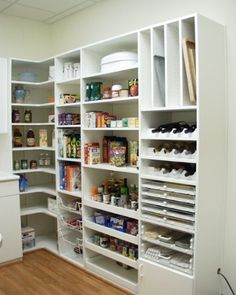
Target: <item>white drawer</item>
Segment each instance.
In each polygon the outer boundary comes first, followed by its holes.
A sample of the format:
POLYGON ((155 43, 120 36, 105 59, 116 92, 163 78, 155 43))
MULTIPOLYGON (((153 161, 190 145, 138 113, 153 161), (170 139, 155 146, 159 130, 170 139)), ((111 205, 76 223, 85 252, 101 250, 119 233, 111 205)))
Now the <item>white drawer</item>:
POLYGON ((7 181, 1 182, 0 180, 0 198, 3 197, 15 195, 18 195, 19 193, 19 184, 18 180, 10 180, 12 181, 7 181))

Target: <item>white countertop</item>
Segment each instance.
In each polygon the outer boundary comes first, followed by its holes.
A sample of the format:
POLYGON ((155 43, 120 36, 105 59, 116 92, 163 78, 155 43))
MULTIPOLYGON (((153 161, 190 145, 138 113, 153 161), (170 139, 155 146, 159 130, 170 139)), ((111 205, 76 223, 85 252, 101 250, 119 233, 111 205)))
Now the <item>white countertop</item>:
POLYGON ((9 173, 1 171, 0 172, 0 182, 11 181, 17 180, 20 178, 18 177, 20 176, 16 175, 9 173))

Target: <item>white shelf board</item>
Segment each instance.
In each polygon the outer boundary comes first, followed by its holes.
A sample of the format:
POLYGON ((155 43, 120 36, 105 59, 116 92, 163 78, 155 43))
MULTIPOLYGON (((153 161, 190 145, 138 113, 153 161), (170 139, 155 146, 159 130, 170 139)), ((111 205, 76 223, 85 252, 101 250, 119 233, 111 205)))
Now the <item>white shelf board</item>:
POLYGON ((95 101, 87 101, 83 102, 83 105, 88 105, 105 104, 124 104, 137 103, 139 99, 138 95, 133 97, 122 97, 107 99, 103 99, 95 101))
POLYGON ((24 108, 28 107, 26 108, 30 107, 43 108, 47 108, 52 107, 56 104, 53 102, 51 103, 50 103, 32 104, 34 103, 30 104, 32 103, 12 103, 12 106, 17 107, 26 107, 24 108))
POLYGON ((141 155, 141 158, 144 159, 152 160, 163 161, 176 162, 187 163, 191 163, 195 164, 196 163, 196 159, 186 158, 171 157, 165 156, 167 157, 153 156, 141 155))
POLYGON ((141 214, 141 221, 157 225, 165 227, 172 229, 178 230, 179 231, 188 233, 193 234, 194 234, 194 228, 191 226, 187 226, 189 225, 184 226, 180 224, 176 224, 176 221, 175 223, 164 219, 162 218, 157 218, 150 216, 146 214, 141 214))
POLYGON ((74 78, 63 80, 58 80, 54 82, 58 85, 79 85, 80 83, 80 77, 74 77, 74 78))
POLYGON ((137 288, 138 278, 137 270, 133 269, 131 269, 127 270, 116 264, 116 262, 108 258, 101 255, 86 260, 86 266, 92 271, 96 273, 103 278, 105 278, 109 281, 112 281, 119 286, 122 286, 132 291, 133 292, 137 292, 137 288))
POLYGON ((134 236, 114 229, 97 224, 96 223, 89 220, 85 220, 83 225, 88 228, 92 229, 98 232, 105 233, 110 236, 115 237, 122 240, 129 242, 133 244, 138 245, 138 236, 134 236))
POLYGON ((54 81, 53 80, 49 80, 40 82, 32 82, 22 81, 12 80, 11 83, 14 84, 22 85, 26 85, 34 87, 49 87, 54 85, 54 81))
POLYGON ((135 219, 138 219, 138 211, 137 211, 130 209, 120 207, 111 205, 109 204, 105 204, 101 202, 94 201, 90 199, 86 198, 84 198, 83 201, 83 205, 85 205, 94 208, 109 212, 120 215, 128 217, 135 219))
POLYGON ((81 105, 81 103, 79 102, 75 103, 58 104, 56 106, 57 108, 61 108, 74 107, 80 107, 81 105))
MULTIPOLYGON (((122 69, 118 71, 104 72, 93 73, 93 74, 83 76, 82 78, 86 79, 91 78, 99 78, 112 79, 110 80, 117 79, 121 79, 122 77, 122 80, 130 79, 130 76, 136 72, 138 72, 138 64, 132 67, 122 69)), ((138 73, 137 74, 138 76, 138 73)))
POLYGON ((22 192, 20 192, 20 195, 23 195, 37 193, 45 193, 50 195, 57 196, 56 190, 55 189, 55 185, 53 188, 53 185, 49 184, 41 184, 43 185, 39 185, 31 186, 29 187, 28 191, 22 192))
POLYGON ((139 128, 132 128, 126 127, 119 128, 117 127, 113 128, 109 127, 103 128, 96 127, 98 128, 83 128, 83 131, 105 131, 109 130, 116 131, 139 131, 139 128))
POLYGON ((197 141, 197 138, 195 137, 173 137, 167 136, 169 137, 148 136, 141 136, 141 140, 152 140, 169 141, 194 141, 192 142, 197 141))
POLYGON ((21 216, 26 216, 36 214, 45 214, 55 218, 57 218, 57 214, 48 210, 46 207, 39 206, 35 206, 33 207, 21 208, 21 216))
POLYGON ((139 170, 135 167, 126 166, 124 167, 118 167, 111 165, 107 163, 103 163, 99 164, 90 165, 86 164, 83 164, 83 167, 88 168, 97 169, 113 171, 127 173, 135 174, 139 174, 139 170))
POLYGON ((20 151, 18 152, 23 151, 43 151, 41 150, 50 151, 55 151, 55 147, 16 147, 11 150, 16 151, 20 151))
POLYGON ((166 261, 163 259, 159 259, 158 261, 154 261, 153 259, 142 256, 142 260, 146 260, 147 262, 151 262, 155 265, 157 265, 165 268, 169 270, 169 271, 171 270, 176 272, 176 271, 181 275, 185 274, 186 275, 190 278, 192 279, 193 278, 192 274, 192 270, 190 269, 186 269, 169 264, 168 260, 166 261))
POLYGON ((100 246, 98 246, 91 242, 87 241, 84 242, 86 248, 91 250, 102 255, 112 259, 130 266, 136 269, 138 269, 138 262, 118 253, 114 251, 107 249, 109 248, 104 248, 100 246))
POLYGON ((76 191, 72 192, 64 190, 58 189, 57 192, 68 195, 79 198, 83 197, 82 196, 82 195, 81 191, 76 191))
POLYGON ((34 247, 23 251, 24 253, 29 252, 33 250, 45 248, 58 255, 57 243, 57 239, 55 235, 53 234, 47 234, 49 235, 45 235, 37 236, 35 238, 36 242, 36 246, 34 247))
POLYGON ((31 173, 42 173, 55 174, 56 172, 54 168, 39 168, 35 169, 28 169, 14 170, 13 173, 16 174, 31 173))
POLYGON ((165 112, 176 111, 174 112, 179 111, 193 111, 197 110, 197 106, 195 105, 192 105, 188 106, 181 106, 165 107, 155 107, 144 109, 146 108, 141 109, 141 112, 165 112))
POLYGON ((149 238, 143 237, 141 237, 141 240, 145 242, 151 243, 155 245, 161 246, 169 249, 175 250, 175 251, 190 255, 193 255, 193 250, 191 249, 186 249, 175 246, 175 244, 171 244, 165 243, 161 241, 149 238))
POLYGON ((169 182, 179 184, 193 185, 194 187, 196 184, 196 180, 189 180, 179 179, 168 177, 164 177, 152 175, 147 174, 143 174, 142 173, 141 178, 160 181, 167 182, 169 182))
POLYGON ((12 123, 12 126, 53 126, 56 124, 54 123, 12 123))
POLYGON ((60 128, 62 129, 71 128, 80 128, 81 127, 80 123, 79 125, 57 125, 57 128, 61 129, 60 128))
POLYGON ((81 163, 81 159, 79 158, 66 158, 58 157, 57 160, 60 161, 74 162, 81 163))

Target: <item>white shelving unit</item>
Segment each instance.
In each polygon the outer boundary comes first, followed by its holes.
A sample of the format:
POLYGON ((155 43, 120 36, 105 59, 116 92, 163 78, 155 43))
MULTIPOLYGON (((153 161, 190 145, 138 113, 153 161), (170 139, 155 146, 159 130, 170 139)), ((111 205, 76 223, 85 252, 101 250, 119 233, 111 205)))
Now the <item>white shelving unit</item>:
MULTIPOLYGON (((127 178, 129 186, 132 183, 138 185, 138 178, 139 172, 137 167, 126 166, 122 167, 118 167, 102 161, 96 165, 86 164, 82 156, 82 167, 83 183, 82 187, 84 215, 84 242, 85 264, 89 269, 94 271, 99 275, 105 278, 110 278, 114 283, 129 289, 133 291, 137 291, 138 274, 138 262, 134 260, 108 248, 104 248, 93 243, 94 236, 106 234, 109 238, 121 241, 124 243, 129 243, 129 247, 138 246, 138 236, 133 236, 98 224, 92 221, 92 216, 97 212, 104 212, 118 218, 127 218, 138 221, 139 217, 138 211, 96 201, 92 200, 90 196, 92 188, 100 185, 108 179, 112 177, 117 178, 127 178), (124 270, 123 266, 129 268, 124 270)), ((121 84, 123 89, 128 89, 128 80, 139 78, 139 69, 138 64, 134 66, 107 72, 101 71, 101 58, 108 54, 120 51, 138 51, 138 33, 129 34, 103 42, 97 43, 82 49, 81 53, 82 67, 81 101, 82 117, 81 125, 82 137, 82 144, 98 142, 102 151, 104 136, 126 137, 128 141, 139 141, 139 128, 127 127, 101 128, 97 127, 93 128, 87 126, 85 119, 87 112, 101 111, 114 115, 118 118, 138 117, 140 96, 128 97, 121 97, 88 101, 86 97, 86 88, 89 83, 98 82, 111 86, 115 84, 121 84)))
MULTIPOLYGON (((214 237, 210 234, 216 228, 221 227, 219 204, 223 204, 225 165, 221 156, 225 149, 224 122, 224 82, 214 87, 219 81, 224 81, 224 62, 223 27, 198 15, 195 15, 155 26, 147 30, 140 32, 140 48, 148 50, 151 55, 151 62, 141 59, 140 66, 143 71, 143 83, 140 90, 141 101, 140 128, 141 139, 140 196, 140 257, 139 294, 175 294, 180 295, 217 293, 218 288, 215 273, 220 262, 219 252, 222 245, 219 236, 214 237), (195 105, 190 99, 183 55, 183 38, 188 38, 195 42, 195 52, 193 57, 196 63, 196 94, 197 100, 195 105), (174 133, 173 128, 171 133, 151 132, 163 124, 170 123, 184 121, 191 124, 196 123, 197 128, 192 134, 174 133), (168 145, 177 146, 194 146, 196 150, 194 158, 172 157, 168 155, 168 145), (182 173, 177 173, 178 168, 183 169, 192 169, 197 172, 184 178, 182 173), (206 110, 210 108, 215 115, 211 121, 207 120, 206 110), (212 48, 208 47, 209 41, 219 48, 212 54, 212 48), (211 79, 215 81, 210 87, 204 83, 204 79, 211 79), (219 133, 215 139, 211 130, 219 127, 219 133), (214 251, 208 254, 203 250, 207 247, 214 251), (217 104, 211 104, 217 95, 217 104), (164 153, 158 156, 159 147, 164 153), (211 76, 212 71, 216 71, 217 75, 211 76), (214 216, 209 217, 210 212, 214 212, 214 216), (213 41, 217 33, 217 42, 213 41), (214 160, 220 156, 219 162, 214 160), (222 114, 222 120, 217 120, 222 114), (209 151, 211 146, 213 154, 209 151), (213 245, 218 245, 217 250, 213 245), (150 87, 151 91, 145 88, 150 87)), ((142 52, 143 58, 148 57, 142 52)))
POLYGON ((11 88, 9 93, 11 93, 12 111, 18 109, 20 120, 17 122, 12 121, 12 138, 14 135, 14 129, 18 128, 22 135, 22 147, 12 147, 12 157, 13 173, 24 176, 28 181, 28 188, 20 192, 21 204, 21 223, 22 227, 27 226, 34 228, 35 232, 35 247, 24 251, 45 247, 57 253, 56 223, 57 217, 56 213, 48 210, 48 199, 55 199, 57 194, 55 188, 55 148, 53 145, 52 134, 55 127, 55 123, 49 122, 49 115, 54 115, 54 80, 48 80, 49 72, 49 67, 54 65, 54 59, 52 58, 47 60, 38 62, 33 61, 12 59, 10 62, 11 72, 11 88), (34 131, 36 147, 26 147, 26 136, 29 129, 34 131), (48 146, 44 147, 39 146, 39 129, 45 129, 47 132, 47 138, 48 146), (41 154, 47 153, 51 160, 51 165, 48 167, 39 165, 41 154), (28 163, 28 168, 15 170, 14 165, 15 161, 20 162, 25 159, 28 163), (31 110, 32 116, 32 123, 24 123, 24 114, 25 110, 31 110), (31 169, 30 164, 32 160, 37 161, 37 168, 31 169), (16 89, 23 91, 17 93, 16 89), (27 76, 31 81, 26 81, 27 76))
POLYGON ((60 255, 78 265, 83 266, 84 264, 82 247, 83 243, 82 222, 80 222, 80 229, 69 225, 69 220, 82 220, 82 210, 76 211, 71 206, 75 203, 82 205, 82 200, 81 187, 75 191, 68 191, 67 188, 63 189, 61 187, 61 169, 67 169, 61 165, 66 165, 79 167, 81 170, 81 157, 71 157, 68 153, 70 149, 67 148, 68 138, 76 137, 80 142, 81 126, 80 122, 74 124, 61 124, 59 117, 63 114, 76 114, 79 118, 80 121, 81 111, 80 92, 81 76, 80 65, 80 50, 76 50, 60 55, 55 58, 56 72, 55 94, 56 98, 56 133, 57 143, 56 155, 57 161, 56 165, 57 175, 57 195, 58 212, 59 216, 58 221, 58 242, 60 255), (72 95, 80 98, 75 101, 68 100, 64 97, 68 97, 72 95), (78 70, 75 73, 75 64, 78 70), (70 204, 70 206, 63 205, 65 204, 70 204))
POLYGON ((24 137, 29 126, 37 132, 41 127, 51 131, 55 130, 56 148, 49 139, 49 147, 12 147, 13 160, 38 158, 41 153, 47 152, 56 157, 52 168, 22 169, 13 173, 23 173, 32 180, 28 191, 21 192, 22 204, 22 221, 37 229, 36 247, 46 247, 56 252, 58 242, 59 255, 134 293, 141 295, 164 295, 168 294, 185 295, 216 294, 218 290, 216 271, 220 264, 220 256, 222 241, 221 207, 225 190, 225 165, 223 157, 225 150, 225 101, 224 27, 197 14, 159 24, 134 32, 106 40, 64 53, 46 61, 39 62, 12 60, 12 90, 17 86, 23 87, 26 92, 24 103, 12 101, 12 108, 18 108, 22 118, 25 109, 32 109, 33 123, 13 123, 11 128, 20 127, 24 137), (107 163, 87 164, 84 150, 85 144, 98 143, 102 152, 104 136, 126 137, 128 141, 137 141, 139 145, 139 167, 117 167, 107 163), (103 185, 108 179, 125 179, 131 184, 137 185, 139 193, 138 211, 96 201, 92 197, 93 188, 103 185), (86 92, 89 83, 98 82, 108 85, 121 84, 123 89, 128 87, 129 79, 138 79, 139 85, 138 95, 133 97, 122 97, 89 101, 86 92), (133 128, 97 127, 87 124, 86 114, 93 112, 105 112, 120 118, 138 117, 139 127, 133 128), (101 71, 101 60, 104 56, 119 51, 132 51, 138 53, 138 63, 134 66, 107 72, 101 71), (138 221, 138 234, 134 236, 94 222, 95 215, 101 213, 114 217, 138 221), (195 52, 190 50, 190 57, 195 64, 196 84, 196 103, 190 98, 183 52, 183 43, 184 37, 195 42, 195 52), (105 235, 110 238, 129 243, 130 248, 138 246, 138 257, 137 261, 95 243, 95 237, 105 235), (81 186, 72 191, 63 186, 61 170, 65 166, 78 166, 81 172, 81 186), (190 125, 196 124, 195 131, 187 133, 181 130, 158 132, 160 125, 177 122, 185 122, 190 125), (45 196, 40 200, 42 194, 57 197, 57 216, 48 216, 45 196), (64 137, 75 136, 79 140, 77 157, 71 155, 64 137), (35 82, 20 81, 21 73, 34 71, 38 74, 35 82), (55 83, 48 80, 48 68, 55 63, 55 83), (47 117, 51 111, 55 113, 55 124, 48 123, 47 117), (81 120, 75 124, 61 121, 70 120, 72 115, 81 120), (47 101, 50 96, 55 96, 55 103, 47 101), (79 204, 79 210, 75 211, 73 204, 79 204), (46 217, 45 222, 40 221, 42 214, 46 217), (173 149, 179 149, 177 155, 173 154, 173 149), (73 65, 76 69, 76 77, 73 69, 73 65), (40 179, 35 172, 40 172, 40 179))

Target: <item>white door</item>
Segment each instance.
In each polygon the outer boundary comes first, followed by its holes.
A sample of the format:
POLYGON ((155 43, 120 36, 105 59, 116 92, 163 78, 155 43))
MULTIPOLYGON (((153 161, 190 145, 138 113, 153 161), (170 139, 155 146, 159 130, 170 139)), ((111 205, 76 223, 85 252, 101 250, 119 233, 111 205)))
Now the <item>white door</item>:
POLYGON ((190 277, 157 265, 151 262, 150 263, 141 259, 140 264, 140 269, 139 274, 140 272, 139 285, 139 290, 138 294, 141 295, 192 295, 192 287, 193 279, 190 277))
POLYGON ((14 196, 8 196, 4 197, 0 196, 0 233, 2 239, 0 243, 0 263, 6 262, 12 260, 18 259, 18 258, 22 257, 21 231, 20 222, 19 198, 20 196, 16 195, 14 196))

